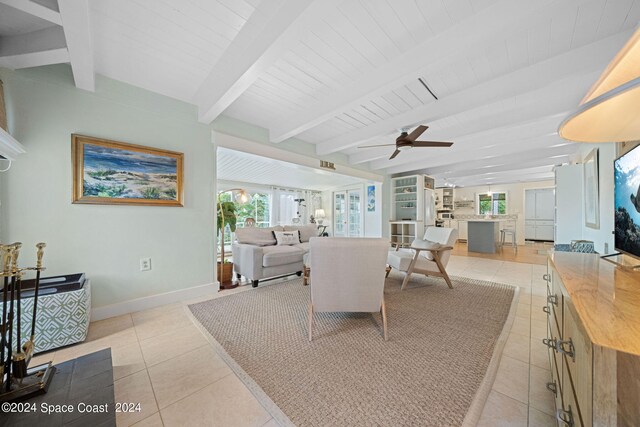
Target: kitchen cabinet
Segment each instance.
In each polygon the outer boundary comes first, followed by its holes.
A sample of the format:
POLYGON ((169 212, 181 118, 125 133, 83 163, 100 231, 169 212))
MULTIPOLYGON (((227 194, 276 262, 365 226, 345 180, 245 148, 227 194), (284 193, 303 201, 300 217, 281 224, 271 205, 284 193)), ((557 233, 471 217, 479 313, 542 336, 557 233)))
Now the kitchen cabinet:
POLYGON ((468 223, 466 220, 462 221, 463 220, 460 220, 455 222, 457 222, 458 236, 458 240, 463 241, 467 241, 468 235, 468 223))
POLYGON ((553 241, 555 233, 554 227, 555 211, 555 196, 553 188, 545 188, 543 189, 529 189, 525 190, 525 239, 530 240, 553 241))

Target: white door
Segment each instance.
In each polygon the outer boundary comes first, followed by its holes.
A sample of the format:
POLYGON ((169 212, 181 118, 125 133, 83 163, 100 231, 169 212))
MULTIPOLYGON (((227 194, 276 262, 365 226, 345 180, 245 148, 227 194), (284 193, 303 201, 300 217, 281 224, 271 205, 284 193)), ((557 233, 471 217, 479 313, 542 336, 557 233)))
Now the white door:
POLYGON ((334 195, 333 234, 337 237, 346 237, 347 227, 346 229, 347 222, 346 209, 347 211, 346 200, 346 192, 335 192, 334 195))
POLYGON ((552 225, 543 225, 538 224, 536 227, 535 235, 537 240, 553 241, 554 239, 554 226, 552 225))
POLYGON ((535 240, 536 238, 536 228, 534 224, 534 221, 531 221, 531 223, 526 222, 525 225, 525 239, 530 240, 535 240))
POLYGON ((348 237, 360 237, 362 229, 361 225, 362 223, 362 208, 361 210, 362 201, 361 192, 358 190, 350 190, 347 192, 348 196, 348 237))
POLYGON ((536 209, 536 219, 541 220, 553 220, 555 215, 555 200, 554 189, 550 188, 546 189, 541 189, 536 191, 536 199, 535 203, 536 209))
POLYGON ((362 233, 363 208, 362 210, 363 200, 361 190, 349 190, 347 191, 334 192, 334 231, 333 235, 336 237, 360 237, 362 233))

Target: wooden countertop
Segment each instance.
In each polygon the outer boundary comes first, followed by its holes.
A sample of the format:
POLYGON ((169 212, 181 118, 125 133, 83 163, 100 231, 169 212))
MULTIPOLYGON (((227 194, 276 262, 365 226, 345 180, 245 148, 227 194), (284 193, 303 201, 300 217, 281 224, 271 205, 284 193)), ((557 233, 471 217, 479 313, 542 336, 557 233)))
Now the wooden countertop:
POLYGON ((640 356, 640 272, 622 269, 607 261, 603 260, 596 254, 589 254, 549 251, 549 258, 555 267, 592 342, 599 346, 640 356))

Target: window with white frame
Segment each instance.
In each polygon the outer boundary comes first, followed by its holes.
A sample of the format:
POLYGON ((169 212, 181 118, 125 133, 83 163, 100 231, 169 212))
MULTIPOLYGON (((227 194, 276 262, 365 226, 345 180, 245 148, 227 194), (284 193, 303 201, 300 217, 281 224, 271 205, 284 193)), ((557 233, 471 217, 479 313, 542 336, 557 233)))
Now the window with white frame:
POLYGON ((507 212, 507 194, 504 192, 495 192, 491 193, 484 193, 478 194, 477 198, 478 214, 481 215, 505 215, 507 212))

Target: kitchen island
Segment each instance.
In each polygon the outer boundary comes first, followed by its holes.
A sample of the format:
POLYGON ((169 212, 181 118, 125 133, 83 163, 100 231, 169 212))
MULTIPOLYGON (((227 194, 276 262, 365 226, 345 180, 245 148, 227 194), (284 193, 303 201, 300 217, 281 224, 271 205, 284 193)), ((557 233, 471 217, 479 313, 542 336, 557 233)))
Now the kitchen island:
POLYGON ((467 239, 468 243, 468 251, 486 253, 496 253, 499 241, 500 223, 503 220, 497 219, 468 219, 468 235, 467 239))

